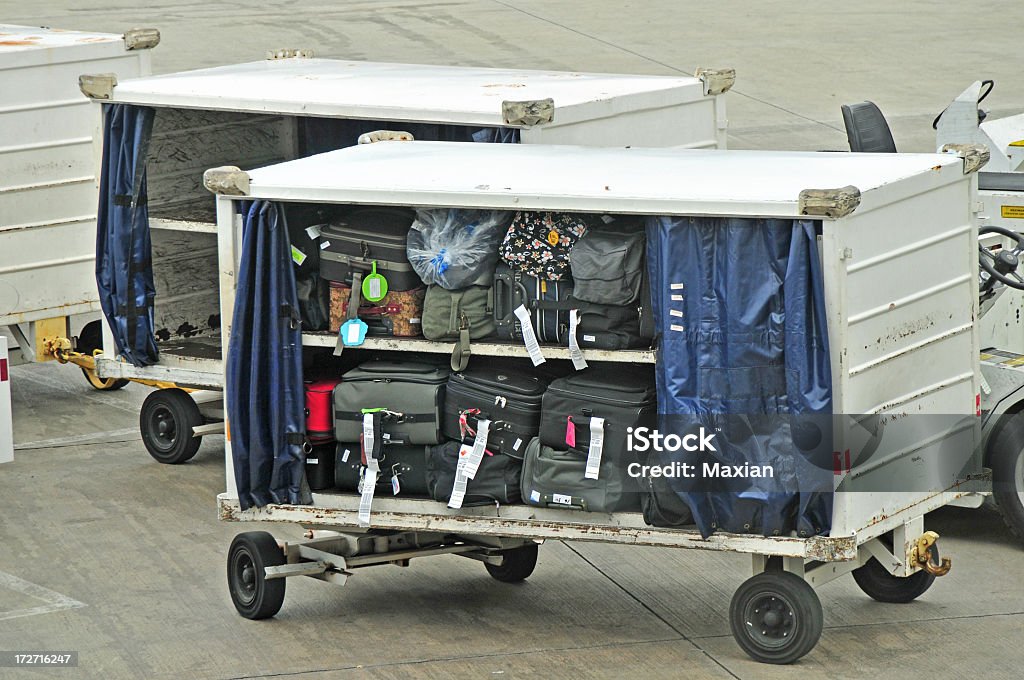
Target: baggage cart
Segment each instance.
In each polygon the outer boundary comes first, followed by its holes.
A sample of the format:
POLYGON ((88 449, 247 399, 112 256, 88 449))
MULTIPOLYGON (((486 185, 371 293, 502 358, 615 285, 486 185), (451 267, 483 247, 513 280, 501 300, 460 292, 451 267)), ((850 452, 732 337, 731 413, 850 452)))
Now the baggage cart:
MULTIPOLYGON (((156 111, 148 151, 148 235, 152 241, 152 270, 156 293, 153 312, 159 360, 147 366, 134 365, 119 355, 108 325, 104 331, 103 352, 95 358, 96 371, 104 380, 144 382, 161 388, 150 395, 139 423, 150 454, 163 463, 181 463, 195 455, 202 435, 222 431, 215 395, 222 385, 220 304, 217 293, 217 245, 212 204, 202 185, 202 170, 222 164, 261 167, 356 143, 351 131, 405 130, 451 140, 480 130, 505 140, 515 137, 523 144, 549 143, 725 149, 727 122, 724 96, 735 80, 733 69, 699 69, 694 77, 603 74, 382 63, 313 58, 309 50, 277 50, 263 61, 127 80, 97 74, 83 78, 83 92, 101 104, 151 107, 156 111), (203 391, 203 405, 192 404, 182 389, 203 391)), ((298 243, 296 258, 309 256, 310 242, 298 243)), ((94 361, 71 353, 67 342, 61 358, 94 361)))
MULTIPOLYGON (((851 572, 867 595, 884 602, 908 602, 921 595, 950 564, 939 559, 935 533, 924 532, 924 515, 986 485, 976 446, 979 434, 978 279, 975 170, 986 160, 983 150, 969 146, 954 154, 866 154, 630 149, 384 142, 325 154, 246 172, 233 168, 210 169, 205 179, 217 196, 222 347, 227 347, 232 325, 241 228, 239 200, 568 211, 620 214, 808 219, 815 221, 823 270, 835 413, 866 414, 898 432, 911 414, 956 414, 958 427, 942 434, 947 447, 937 447, 935 431, 911 436, 906 446, 852 470, 841 454, 855 444, 856 426, 834 431, 836 490, 829 534, 814 536, 713 533, 705 539, 695 530, 651 527, 637 513, 602 514, 514 505, 452 509, 431 500, 376 498, 368 526, 359 525, 359 496, 314 492, 311 505, 273 504, 242 510, 235 483, 230 439, 226 444, 227 490, 217 498, 221 520, 291 522, 307 528, 305 542, 276 542, 268 532, 239 533, 228 552, 228 580, 233 603, 243 616, 255 619, 273 616, 283 604, 286 577, 303 575, 341 585, 361 567, 384 564, 407 566, 412 559, 449 553, 481 561, 496 580, 513 583, 529 576, 536 565, 537 545, 547 540, 573 540, 739 552, 751 555, 754 575, 737 590, 729 612, 734 635, 744 651, 760 661, 787 664, 812 650, 823 628, 822 607, 813 588, 851 572), (928 487, 914 485, 922 476, 934 480, 928 487)), ((397 338, 367 338, 362 349, 448 354, 453 343, 397 338)), ((584 351, 587 362, 655 363, 658 350, 584 351)), ((474 341, 473 355, 528 356, 521 343, 474 341)), ((335 346, 333 334, 303 332, 302 343, 308 348, 335 346)), ((547 358, 569 358, 567 348, 543 347, 547 358)))
POLYGON ((156 29, 131 29, 122 35, 0 24, 0 92, 4 92, 0 115, 0 327, 7 329, 18 344, 11 359, 25 362, 53 360, 49 345, 56 338, 77 336, 78 351, 91 358, 83 362, 83 374, 96 389, 115 389, 126 384, 115 378, 99 378, 91 362, 92 351, 102 347, 94 269, 97 180, 93 144, 100 123, 99 112, 78 89, 78 75, 84 72, 105 72, 129 79, 150 74, 150 49, 160 42, 156 29))

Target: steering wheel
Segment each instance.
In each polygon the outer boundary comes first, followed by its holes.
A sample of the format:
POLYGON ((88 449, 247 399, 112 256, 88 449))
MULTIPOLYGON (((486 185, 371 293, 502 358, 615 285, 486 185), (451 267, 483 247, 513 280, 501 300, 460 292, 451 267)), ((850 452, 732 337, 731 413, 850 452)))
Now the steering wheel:
POLYGON ((1010 239, 1017 244, 1011 251, 1004 248, 995 253, 979 243, 979 263, 982 268, 989 276, 990 281, 994 280, 1014 289, 1024 290, 1024 278, 1017 271, 1020 265, 1020 257, 1024 249, 1024 234, 1002 227, 989 225, 979 229, 979 238, 989 234, 997 234, 1010 239))

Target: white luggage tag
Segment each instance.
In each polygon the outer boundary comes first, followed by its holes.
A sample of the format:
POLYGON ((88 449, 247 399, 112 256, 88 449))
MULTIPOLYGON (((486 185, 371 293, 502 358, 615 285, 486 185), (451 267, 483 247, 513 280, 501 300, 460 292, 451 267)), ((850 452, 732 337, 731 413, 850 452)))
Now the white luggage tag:
POLYGON ((514 310, 515 316, 519 319, 522 327, 523 340, 531 360, 534 366, 538 366, 546 361, 539 345, 529 312, 524 305, 521 305, 514 310))
POLYGON ((579 320, 579 309, 571 309, 569 315, 569 355, 575 369, 580 370, 587 368, 588 365, 584 357, 578 342, 577 331, 579 320))
POLYGON ((448 506, 449 508, 458 509, 462 507, 467 489, 468 483, 468 479, 465 474, 466 461, 471 453, 472 448, 466 444, 462 444, 459 451, 454 483, 448 506))
POLYGON ((486 449, 489 433, 490 421, 486 419, 479 419, 477 422, 477 433, 472 447, 469 454, 466 458, 464 466, 464 474, 469 479, 474 479, 477 471, 482 461, 486 449))
POLYGON ((363 483, 358 512, 358 526, 370 526, 370 512, 376 484, 380 470, 378 460, 373 457, 373 452, 375 440, 374 429, 374 413, 364 413, 363 418, 363 449, 368 452, 366 458, 366 468, 363 478, 363 483))
POLYGON ((595 417, 591 417, 590 422, 590 443, 584 476, 588 479, 598 479, 603 451, 604 427, 604 418, 595 417))

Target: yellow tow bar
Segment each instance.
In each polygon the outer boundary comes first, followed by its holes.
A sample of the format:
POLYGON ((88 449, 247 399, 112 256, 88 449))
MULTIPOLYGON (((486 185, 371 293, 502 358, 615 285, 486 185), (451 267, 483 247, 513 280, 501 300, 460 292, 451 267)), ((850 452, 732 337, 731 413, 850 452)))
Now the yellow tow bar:
MULTIPOLYGON (((63 337, 43 338, 42 344, 44 351, 54 357, 59 363, 64 364, 70 363, 79 366, 89 383, 97 390, 108 390, 115 389, 124 380, 162 389, 178 387, 172 382, 135 378, 128 379, 112 378, 101 378, 96 371, 96 357, 102 355, 102 350, 96 349, 91 355, 78 352, 73 349, 70 339, 63 337)), ((194 390, 182 388, 190 392, 194 390)))

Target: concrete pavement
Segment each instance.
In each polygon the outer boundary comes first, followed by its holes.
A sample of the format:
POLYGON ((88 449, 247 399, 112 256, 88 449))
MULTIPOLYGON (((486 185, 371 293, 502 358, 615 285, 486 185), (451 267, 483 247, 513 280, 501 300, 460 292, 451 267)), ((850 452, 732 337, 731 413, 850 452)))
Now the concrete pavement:
MULTIPOLYGON (((212 436, 190 465, 161 467, 147 456, 135 430, 144 387, 109 394, 92 392, 73 368, 45 365, 13 368, 16 441, 26 446, 0 474, 0 649, 75 649, 82 655, 75 677, 122 678, 348 677, 415 678, 473 677, 902 678, 913 672, 939 677, 1019 678, 1024 658, 1023 552, 991 511, 946 510, 928 519, 956 566, 917 603, 901 606, 872 603, 847 578, 821 588, 827 630, 817 648, 797 666, 777 669, 751 663, 729 635, 726 610, 733 591, 748 573, 749 561, 741 556, 589 544, 545 545, 535 575, 520 587, 497 584, 475 562, 447 557, 359 572, 344 589, 303 579, 292 580, 282 613, 273 621, 249 622, 235 615, 226 591, 223 559, 232 536, 244 527, 217 522, 213 498, 223 487, 223 444, 212 436)), ((108 32, 141 25, 160 27, 164 41, 152 55, 157 73, 261 58, 269 47, 313 47, 320 56, 416 62, 670 74, 705 66, 733 66, 739 75, 729 103, 732 148, 845 149, 839 104, 873 98, 887 113, 901 151, 931 150, 933 116, 974 79, 994 78, 993 116, 1024 111, 1024 83, 1017 32, 991 28, 1022 25, 1024 5, 1013 2, 860 2, 846 6, 791 0, 770 3, 637 1, 515 2, 473 0, 199 2, 180 0, 146 8, 124 0, 27 3, 0 0, 0 20, 108 32)), ((298 535, 293 527, 273 525, 278 536, 298 535)), ((21 676, 0 667, 0 678, 21 676)))

